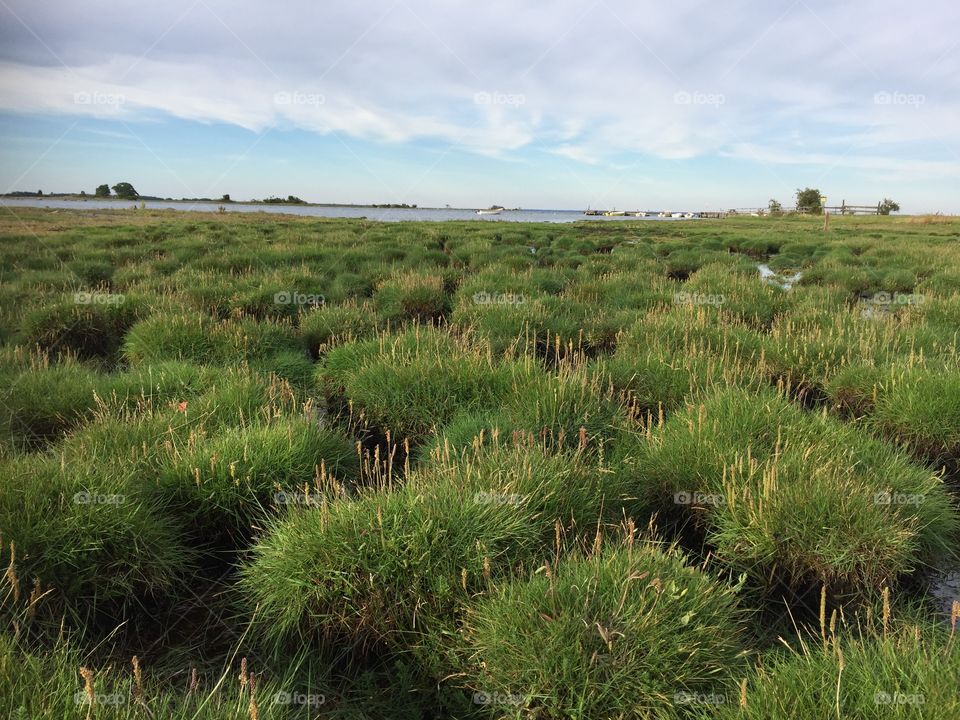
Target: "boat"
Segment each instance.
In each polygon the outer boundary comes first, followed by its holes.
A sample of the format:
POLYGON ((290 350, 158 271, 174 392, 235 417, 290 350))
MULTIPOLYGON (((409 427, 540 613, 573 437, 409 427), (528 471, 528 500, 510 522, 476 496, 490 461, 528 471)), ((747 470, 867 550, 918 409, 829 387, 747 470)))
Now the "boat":
POLYGON ((680 212, 675 212, 670 215, 670 217, 675 218, 680 218, 684 217, 684 213, 680 212))
POLYGON ((657 216, 661 218, 671 217, 671 212, 662 211, 660 212, 659 212, 657 216))
POLYGON ((504 209, 503 207, 494 206, 486 209, 478 209, 475 214, 482 215, 498 215, 502 213, 504 209))
POLYGON ((683 214, 683 217, 688 219, 695 218, 696 214, 692 212, 687 212, 683 214))
POLYGON ((626 211, 620 211, 612 210, 604 212, 604 216, 613 217, 621 217, 626 215, 626 211))

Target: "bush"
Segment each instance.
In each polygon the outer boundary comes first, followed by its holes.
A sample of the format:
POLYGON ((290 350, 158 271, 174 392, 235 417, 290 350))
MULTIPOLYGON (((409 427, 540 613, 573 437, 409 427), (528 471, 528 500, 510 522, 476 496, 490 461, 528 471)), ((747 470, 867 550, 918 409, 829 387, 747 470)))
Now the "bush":
POLYGON ((681 301, 686 299, 695 304, 699 297, 716 302, 715 306, 709 304, 703 307, 709 310, 716 307, 719 312, 733 316, 750 327, 758 329, 769 328, 776 317, 784 314, 791 307, 795 297, 790 292, 763 281, 758 276, 746 277, 732 273, 724 263, 714 263, 700 268, 683 286, 676 298, 681 301))
POLYGON ((879 393, 874 415, 866 422, 879 434, 905 446, 912 452, 939 467, 945 464, 954 470, 960 463, 960 372, 940 372, 924 368, 917 368, 890 380, 879 393))
POLYGON ((612 436, 625 418, 622 406, 603 383, 582 368, 561 366, 556 373, 545 373, 529 359, 511 365, 512 381, 510 389, 503 397, 503 412, 508 424, 501 429, 508 431, 521 430, 554 443, 576 447, 582 445, 596 449, 612 436))
POLYGON ((733 591, 686 564, 678 551, 647 544, 613 547, 591 557, 569 556, 552 569, 510 582, 468 614, 466 639, 474 665, 466 677, 476 697, 504 697, 518 716, 542 718, 682 717, 675 699, 687 693, 711 693, 742 666, 738 612, 733 591))

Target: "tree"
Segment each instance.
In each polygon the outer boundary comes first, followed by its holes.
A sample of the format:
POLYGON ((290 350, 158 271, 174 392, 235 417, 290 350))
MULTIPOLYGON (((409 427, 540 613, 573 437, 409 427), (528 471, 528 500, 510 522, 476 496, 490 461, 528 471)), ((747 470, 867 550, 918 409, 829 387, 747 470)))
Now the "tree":
POLYGON ((770 199, 768 206, 768 210, 770 214, 782 214, 782 206, 780 202, 774 199, 770 199))
POLYGON ((129 200, 133 200, 138 199, 139 195, 130 182, 120 182, 113 186, 113 191, 120 199, 129 200))
POLYGON ((820 214, 822 210, 821 194, 819 189, 809 188, 802 189, 798 189, 796 193, 796 209, 799 211, 806 211, 812 214, 820 214))
POLYGON ((108 184, 103 184, 96 187, 95 196, 98 197, 110 197, 110 188, 108 184))
POLYGON ((892 212, 899 212, 900 208, 899 204, 889 198, 885 198, 879 205, 879 213, 882 215, 888 215, 892 212))
POLYGON ((219 202, 231 202, 231 198, 229 194, 228 193, 224 193, 221 198, 219 202))

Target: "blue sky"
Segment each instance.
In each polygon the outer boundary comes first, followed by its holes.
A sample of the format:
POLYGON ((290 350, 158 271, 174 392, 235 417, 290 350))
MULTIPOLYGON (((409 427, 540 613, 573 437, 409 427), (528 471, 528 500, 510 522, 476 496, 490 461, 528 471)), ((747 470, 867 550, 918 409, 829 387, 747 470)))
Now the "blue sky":
POLYGON ((643 3, 602 0, 579 2, 475 3, 419 0, 261 3, 219 0, 126 3, 0 0, 0 190, 76 191, 127 179, 146 195, 249 198, 293 194, 315 202, 396 202, 473 207, 494 203, 532 208, 721 208, 765 205, 771 197, 789 205, 796 187, 815 186, 837 202, 873 203, 889 195, 907 212, 960 211, 960 4, 933 0, 909 7, 893 2, 760 1, 643 3))

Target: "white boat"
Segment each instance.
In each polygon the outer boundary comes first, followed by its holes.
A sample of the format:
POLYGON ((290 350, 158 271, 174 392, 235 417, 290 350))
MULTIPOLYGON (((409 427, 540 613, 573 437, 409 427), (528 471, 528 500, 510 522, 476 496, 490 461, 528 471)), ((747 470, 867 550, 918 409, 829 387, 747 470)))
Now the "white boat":
POLYGON ((501 208, 478 209, 475 214, 482 215, 498 215, 503 212, 504 208, 500 207, 501 208))
POLYGON ((695 213, 691 212, 687 212, 683 214, 684 219, 685 218, 689 218, 688 219, 694 218, 696 217, 695 213))
POLYGON ((680 212, 675 212, 670 215, 670 216, 674 218, 680 218, 684 217, 684 213, 680 212))
POLYGON ((660 211, 657 216, 663 218, 672 216, 671 215, 671 213, 663 211, 660 211))
POLYGON ((621 217, 626 216, 626 212, 624 211, 611 210, 604 212, 604 215, 610 217, 621 217))

